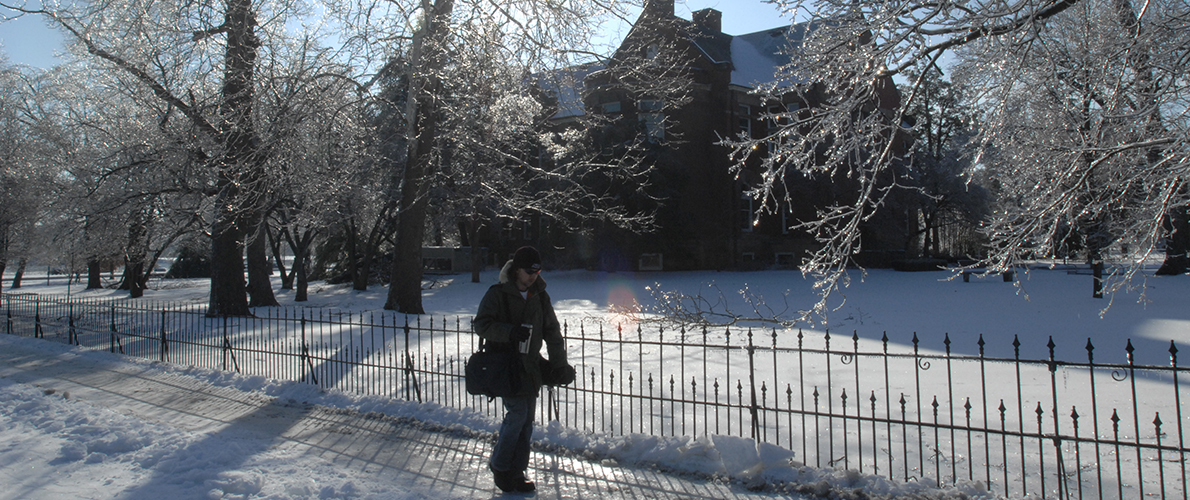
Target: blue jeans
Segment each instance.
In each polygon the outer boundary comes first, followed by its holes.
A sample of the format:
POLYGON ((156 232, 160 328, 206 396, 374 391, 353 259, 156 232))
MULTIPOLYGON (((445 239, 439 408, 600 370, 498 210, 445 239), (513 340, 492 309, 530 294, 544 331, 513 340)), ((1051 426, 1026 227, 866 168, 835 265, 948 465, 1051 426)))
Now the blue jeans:
POLYGON ((501 398, 506 411, 490 461, 490 467, 493 471, 506 472, 524 471, 528 468, 536 402, 536 396, 530 396, 501 398))

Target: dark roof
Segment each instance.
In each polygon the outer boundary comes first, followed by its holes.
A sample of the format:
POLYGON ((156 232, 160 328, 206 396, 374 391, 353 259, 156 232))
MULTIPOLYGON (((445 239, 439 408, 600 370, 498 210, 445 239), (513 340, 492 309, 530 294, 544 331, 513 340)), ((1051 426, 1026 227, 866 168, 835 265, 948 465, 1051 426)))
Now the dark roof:
POLYGON ((729 64, 732 69, 732 84, 753 88, 759 84, 772 83, 779 68, 789 63, 809 28, 809 23, 782 26, 747 34, 734 36, 701 26, 691 21, 676 18, 680 28, 690 33, 691 40, 713 64, 729 64))
POLYGON ((716 64, 727 63, 731 62, 731 54, 732 36, 700 26, 693 22, 678 18, 677 21, 682 24, 678 29, 683 29, 690 33, 692 42, 706 55, 711 62, 716 64))
MULTIPOLYGON (((731 84, 752 89, 760 85, 775 82, 778 70, 791 62, 807 31, 812 28, 808 22, 783 26, 738 36, 734 36, 701 26, 692 21, 674 17, 679 30, 690 34, 691 41, 712 64, 728 64, 732 71, 731 84)), ((592 64, 552 73, 555 78, 562 76, 562 80, 546 87, 555 92, 559 100, 559 111, 551 118, 556 119, 585 115, 580 98, 585 77, 604 68, 602 64, 592 64)))
POLYGON ((760 84, 775 82, 778 70, 792 61, 809 28, 809 23, 800 23, 795 25, 776 28, 733 37, 731 47, 731 60, 733 67, 732 84, 753 88, 760 84))

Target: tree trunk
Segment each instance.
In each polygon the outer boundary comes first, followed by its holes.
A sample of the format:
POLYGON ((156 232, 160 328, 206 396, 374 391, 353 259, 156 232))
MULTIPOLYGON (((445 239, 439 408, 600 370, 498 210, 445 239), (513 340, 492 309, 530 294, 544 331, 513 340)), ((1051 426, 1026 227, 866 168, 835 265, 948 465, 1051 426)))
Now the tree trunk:
MULTIPOLYGON (((359 290, 358 286, 359 272, 359 256, 357 248, 358 242, 356 225, 354 219, 348 219, 344 236, 344 249, 346 253, 347 273, 351 278, 354 289, 359 290)), ((366 283, 364 288, 366 291, 366 283)))
POLYGON ((144 273, 148 241, 149 225, 149 216, 147 207, 139 207, 131 212, 128 230, 128 239, 125 247, 124 262, 124 272, 122 281, 119 289, 129 291, 131 298, 139 298, 143 296, 145 282, 142 278, 144 273))
MULTIPOLYGON (((283 261, 282 249, 280 238, 265 224, 263 227, 271 250, 273 254, 274 261, 280 275, 281 281, 281 289, 286 290, 293 290, 293 284, 294 274, 292 270, 287 271, 283 261)), ((280 232, 287 231, 283 227, 280 232)))
MULTIPOLYGON (((243 240, 240 231, 223 219, 232 217, 226 214, 221 214, 213 226, 210 263, 211 281, 210 300, 208 308, 208 316, 246 316, 250 314, 247 297, 243 268, 243 240)), ((220 208, 222 213, 227 208, 220 208)))
POLYGON ((468 240, 468 244, 471 250, 471 259, 472 283, 480 283, 480 273, 484 265, 479 242, 479 235, 484 225, 477 217, 473 217, 468 220, 467 226, 468 240))
POLYGON ((226 149, 219 165, 217 208, 216 219, 212 225, 211 274, 210 302, 207 315, 215 316, 250 316, 244 277, 244 227, 255 217, 249 216, 262 203, 258 196, 263 196, 256 148, 258 141, 255 133, 252 110, 254 102, 253 83, 256 57, 260 42, 254 32, 256 22, 250 0, 228 0, 225 18, 227 39, 225 51, 224 74, 220 111, 222 122, 219 128, 226 149))
POLYGON ((297 286, 295 294, 295 302, 304 302, 308 300, 308 270, 307 272, 308 249, 304 246, 300 251, 296 252, 295 259, 293 265, 293 271, 296 276, 297 286))
POLYGON ((437 70, 445 65, 444 47, 449 28, 449 18, 453 9, 453 0, 435 0, 432 11, 428 12, 426 21, 414 37, 410 61, 410 96, 406 105, 409 124, 410 151, 403 176, 397 237, 391 276, 391 282, 385 308, 409 314, 423 314, 421 283, 423 274, 422 247, 425 231, 427 207, 426 178, 433 160, 438 121, 435 94, 441 86, 437 70))
POLYGON ((359 291, 367 291, 373 253, 370 248, 371 244, 370 238, 366 239, 360 234, 359 227, 353 219, 348 225, 347 243, 348 247, 349 269, 352 276, 353 289, 359 291))
POLYGON ((27 262, 27 257, 21 257, 18 262, 18 267, 13 279, 11 287, 13 289, 18 289, 21 287, 21 283, 26 268, 27 262))
POLYGON ((941 242, 940 233, 940 228, 936 222, 932 230, 932 248, 931 257, 936 258, 942 254, 941 242))
POLYGON ((1190 210, 1183 208, 1170 213, 1168 219, 1171 233, 1166 240, 1165 260, 1160 268, 1156 271, 1156 275, 1178 275, 1190 272, 1190 210))
MULTIPOLYGON (((308 283, 310 248, 317 233, 312 229, 306 230, 304 234, 300 234, 295 230, 291 230, 288 226, 282 232, 294 255, 294 259, 290 275, 297 280, 294 302, 304 302, 308 300, 308 283)), ((288 225, 288 218, 282 213, 283 221, 288 225)))
MULTIPOLYGON (((411 182, 407 176, 403 191, 402 207, 398 227, 398 234, 391 274, 391 282, 385 309, 393 309, 406 314, 424 314, 421 297, 421 283, 423 276, 422 245, 425 229, 426 203, 421 188, 422 181, 411 182)), ((407 175, 409 170, 424 172, 427 168, 423 165, 415 168, 412 164, 407 167, 407 175)))
POLYGON ((3 278, 4 272, 7 266, 8 258, 8 247, 9 249, 8 238, 9 226, 6 224, 0 227, 0 290, 3 290, 3 278))
POLYGON ((87 260, 88 280, 86 289, 98 289, 102 288, 101 269, 101 261, 96 257, 92 257, 87 260))
POLYGON ((365 291, 368 289, 373 253, 370 245, 365 244, 363 253, 360 257, 360 260, 356 268, 353 283, 353 289, 359 291, 365 291))
POLYGON ((266 223, 262 220, 256 227, 249 239, 247 247, 247 259, 248 281, 247 288, 250 299, 249 307, 256 307, 275 306, 279 305, 271 287, 270 270, 267 252, 267 247, 264 227, 266 223))
POLYGON ((311 230, 300 237, 292 247, 295 255, 292 272, 296 277, 297 283, 297 287, 295 295, 295 302, 304 302, 308 300, 308 274, 310 247, 315 233, 311 230))
POLYGON ((130 298, 139 298, 143 296, 144 292, 141 277, 143 273, 144 267, 143 259, 131 259, 125 259, 125 267, 122 287, 126 287, 129 292, 130 298))

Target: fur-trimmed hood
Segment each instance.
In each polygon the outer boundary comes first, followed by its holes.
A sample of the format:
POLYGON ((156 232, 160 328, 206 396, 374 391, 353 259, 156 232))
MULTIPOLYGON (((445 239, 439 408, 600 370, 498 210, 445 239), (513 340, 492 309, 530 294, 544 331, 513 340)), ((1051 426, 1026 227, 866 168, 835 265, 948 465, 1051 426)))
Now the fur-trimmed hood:
MULTIPOLYGON (((498 282, 501 284, 506 284, 511 283, 514 281, 511 275, 514 272, 512 268, 513 261, 509 260, 502 268, 499 274, 498 282)), ((531 287, 535 293, 545 289, 546 285, 545 281, 541 275, 539 275, 534 283, 531 287)))

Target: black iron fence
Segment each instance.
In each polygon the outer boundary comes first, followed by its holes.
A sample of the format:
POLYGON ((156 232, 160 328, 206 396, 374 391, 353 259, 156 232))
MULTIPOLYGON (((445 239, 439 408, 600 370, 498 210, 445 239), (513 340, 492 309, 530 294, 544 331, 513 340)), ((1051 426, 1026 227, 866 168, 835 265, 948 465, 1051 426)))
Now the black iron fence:
MULTIPOLYGON (((972 482, 998 495, 1067 498, 1187 498, 1183 400, 1185 369, 1178 364, 1176 343, 1145 342, 1144 360, 1168 355, 1169 364, 1143 363, 1131 340, 1105 357, 1092 345, 1058 347, 1051 338, 1040 355, 1023 353, 1021 338, 986 343, 983 336, 959 345, 946 336, 931 350, 914 333, 909 340, 871 339, 820 332, 641 328, 582 323, 566 327, 568 354, 580 375, 573 385, 546 394, 541 419, 558 419, 567 427, 611 435, 694 436, 720 434, 742 436, 790 448, 805 465, 850 469, 899 481, 922 481, 941 486, 972 482)), ((101 301, 49 296, 4 294, 5 333, 55 339, 82 346, 175 363, 311 383, 324 388, 467 408, 499 417, 500 405, 464 393, 462 381, 463 365, 475 346, 469 320, 290 308, 261 308, 250 318, 207 318, 204 307, 128 300, 101 301)))

